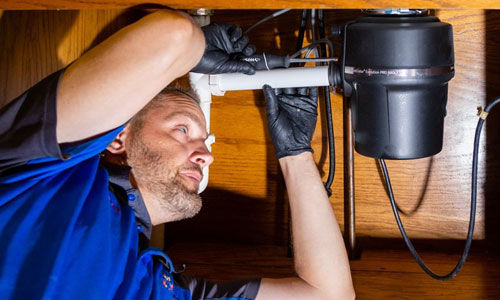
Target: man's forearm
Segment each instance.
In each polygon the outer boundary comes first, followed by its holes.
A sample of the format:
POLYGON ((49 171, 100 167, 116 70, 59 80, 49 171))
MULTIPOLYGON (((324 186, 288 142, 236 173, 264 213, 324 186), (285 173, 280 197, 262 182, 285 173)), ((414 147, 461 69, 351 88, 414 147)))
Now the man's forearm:
POLYGON ((295 264, 298 276, 310 285, 320 290, 322 294, 331 299, 348 299, 354 296, 349 264, 342 236, 330 203, 311 153, 305 152, 298 155, 284 157, 279 160, 284 176, 288 192, 291 209, 295 264))
POLYGON ((81 140, 109 130, 126 122, 150 100, 174 79, 184 74, 197 64, 204 52, 204 38, 201 31, 188 16, 176 11, 162 10, 145 17, 137 22, 122 29, 78 59, 65 72, 58 87, 57 122, 57 135, 59 143, 81 140))

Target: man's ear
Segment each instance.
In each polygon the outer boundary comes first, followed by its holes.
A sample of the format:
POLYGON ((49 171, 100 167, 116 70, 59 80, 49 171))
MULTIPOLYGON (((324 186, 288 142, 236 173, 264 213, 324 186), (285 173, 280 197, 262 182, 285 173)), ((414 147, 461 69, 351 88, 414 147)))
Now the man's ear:
POLYGON ((128 124, 115 138, 107 147, 106 150, 115 155, 122 155, 125 151, 125 141, 127 137, 130 130, 128 124))

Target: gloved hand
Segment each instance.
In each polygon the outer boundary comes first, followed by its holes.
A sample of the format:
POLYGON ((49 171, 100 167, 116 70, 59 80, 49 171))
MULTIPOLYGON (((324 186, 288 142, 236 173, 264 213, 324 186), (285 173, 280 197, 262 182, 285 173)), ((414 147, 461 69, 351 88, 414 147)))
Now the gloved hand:
POLYGON ((200 61, 191 71, 206 74, 213 74, 239 72, 247 74, 254 74, 255 70, 253 66, 246 62, 239 60, 237 57, 254 55, 255 50, 255 46, 248 43, 248 37, 244 36, 240 27, 230 24, 217 24, 213 23, 201 28, 204 34, 206 43, 204 54, 200 61))
POLYGON ((267 118, 268 125, 273 143, 276 151, 277 158, 299 154, 306 151, 313 152, 310 144, 316 124, 317 116, 317 102, 318 92, 317 88, 298 88, 277 89, 275 90, 268 85, 263 86, 264 95, 266 100, 267 118))

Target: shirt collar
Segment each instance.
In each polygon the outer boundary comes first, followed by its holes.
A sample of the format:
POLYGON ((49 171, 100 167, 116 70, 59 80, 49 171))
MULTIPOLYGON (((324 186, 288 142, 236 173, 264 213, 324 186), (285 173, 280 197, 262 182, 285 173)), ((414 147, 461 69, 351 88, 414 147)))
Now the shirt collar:
POLYGON ((150 217, 145 205, 143 198, 138 189, 133 188, 130 183, 129 177, 131 168, 128 166, 122 166, 109 163, 105 162, 104 167, 108 170, 109 176, 109 181, 114 184, 119 186, 126 192, 128 204, 134 212, 138 231, 146 236, 148 240, 150 239, 152 226, 150 217))

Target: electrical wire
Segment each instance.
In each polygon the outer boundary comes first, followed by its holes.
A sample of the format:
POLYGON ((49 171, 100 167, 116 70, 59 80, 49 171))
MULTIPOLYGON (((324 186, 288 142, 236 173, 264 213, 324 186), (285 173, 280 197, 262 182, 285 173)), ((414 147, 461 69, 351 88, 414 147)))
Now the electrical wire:
MULTIPOLYGON (((308 51, 315 47, 317 47, 321 44, 323 43, 328 44, 328 46, 329 52, 331 57, 333 57, 333 44, 330 40, 325 38, 321 38, 302 48, 298 50, 289 57, 294 58, 301 56, 300 55, 306 51, 308 51)), ((306 57, 310 55, 309 51, 306 55, 306 57)))
POLYGON ((244 35, 246 35, 255 28, 263 23, 268 21, 271 19, 281 15, 291 10, 291 9, 286 8, 288 9, 283 9, 276 12, 262 19, 251 26, 244 32, 244 35))
POLYGON ((296 49, 298 50, 302 48, 303 47, 303 43, 306 25, 307 17, 307 9, 302 10, 302 11, 299 29, 298 32, 297 44, 296 49))
MULTIPOLYGON (((301 16, 301 21, 298 34, 297 45, 297 52, 290 57, 290 63, 295 63, 314 62, 318 64, 337 61, 337 59, 333 58, 333 45, 331 41, 325 38, 325 33, 323 15, 323 10, 318 10, 317 14, 320 39, 316 39, 316 9, 311 9, 311 28, 312 40, 311 44, 303 48, 302 48, 307 20, 307 10, 303 10, 301 16), (321 52, 325 57, 320 59, 318 52, 318 46, 321 46, 321 52), (329 59, 327 54, 325 44, 328 44, 328 49, 331 55, 329 59), (302 53, 307 52, 304 58, 298 58, 302 53), (314 52, 314 58, 309 58, 310 52, 314 52)), ((330 162, 328 178, 325 184, 329 197, 332 193, 331 188, 335 171, 335 156, 334 141, 331 106, 331 103, 329 87, 326 87, 324 90, 328 132, 329 148, 329 154, 330 162)), ((282 9, 260 20, 248 28, 244 33, 246 35, 255 28, 265 22, 271 19, 281 15, 291 10, 292 9, 282 9)))
POLYGON ((463 252, 457 264, 451 272, 446 275, 437 275, 428 268, 416 251, 403 226, 397 209, 391 184, 387 168, 384 159, 379 159, 382 168, 392 208, 398 227, 409 250, 421 268, 430 276, 435 279, 444 281, 454 278, 462 268, 465 262, 469 252, 473 236, 475 219, 477 196, 477 179, 478 157, 479 146, 481 131, 487 115, 492 108, 500 102, 500 97, 487 105, 485 109, 482 111, 476 127, 473 152, 471 188, 471 201, 470 218, 467 237, 463 252))
MULTIPOLYGON (((317 64, 328 62, 334 62, 339 59, 334 58, 333 47, 333 43, 328 39, 326 37, 324 26, 324 19, 323 10, 318 10, 316 14, 316 10, 312 9, 311 12, 311 26, 312 42, 307 46, 300 49, 290 56, 290 63, 295 63, 314 62, 317 64), (316 39, 316 16, 317 14, 318 19, 319 39, 316 39), (319 46, 321 50, 321 54, 325 57, 319 57, 317 49, 319 46), (314 50, 314 58, 309 58, 309 56, 314 50), (297 58, 306 51, 304 58, 297 58), (326 51, 326 45, 327 43, 329 52, 326 51)), ((332 115, 330 92, 329 87, 324 87, 324 95, 326 116, 328 135, 329 163, 329 170, 327 180, 324 184, 329 197, 332 194, 331 187, 334 177, 335 169, 335 154, 334 135, 332 115)), ((301 26, 299 29, 299 37, 303 37, 303 28, 305 28, 305 18, 306 14, 302 12, 301 26)), ((302 46, 303 41, 298 39, 297 48, 302 46)))
MULTIPOLYGON (((329 157, 329 170, 327 179, 324 184, 329 197, 332 193, 331 186, 333 182, 335 173, 335 148, 334 139, 333 116, 331 105, 330 90, 329 86, 324 87, 324 95, 326 116, 328 135, 329 157)), ((318 12, 318 16, 319 36, 321 40, 327 40, 331 54, 331 58, 333 61, 333 48, 331 42, 325 38, 324 19, 323 11, 321 8, 318 12)), ((328 57, 325 44, 321 43, 320 47, 322 55, 328 57)))
MULTIPOLYGON (((314 43, 315 43, 317 39, 316 32, 316 9, 311 9, 311 42, 314 43)), ((314 57, 319 57, 319 53, 318 52, 317 47, 313 48, 312 51, 314 51, 314 57)), ((307 57, 309 56, 309 52, 306 56, 307 57)))

